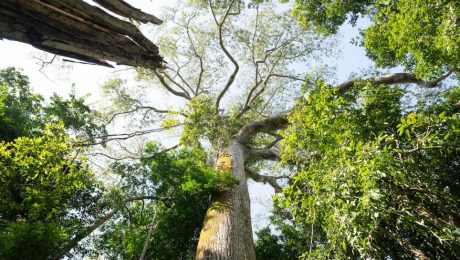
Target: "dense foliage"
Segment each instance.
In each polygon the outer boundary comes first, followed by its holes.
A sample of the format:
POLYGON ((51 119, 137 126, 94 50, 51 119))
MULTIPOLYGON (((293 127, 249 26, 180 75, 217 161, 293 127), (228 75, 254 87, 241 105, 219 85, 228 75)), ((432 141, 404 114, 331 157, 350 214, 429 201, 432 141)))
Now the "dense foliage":
POLYGON ((74 150, 70 139, 64 132, 63 124, 58 125, 47 125, 40 137, 20 137, 11 142, 0 141, 0 258, 5 259, 45 259, 57 250, 91 220, 100 213, 97 204, 102 192, 100 184, 96 182, 92 174, 85 165, 85 162, 78 159, 78 151, 74 150))
POLYGON ((82 99, 76 99, 74 95, 67 101, 55 95, 50 105, 45 104, 41 96, 33 93, 29 85, 28 78, 14 68, 0 70, 0 83, 3 85, 0 90, 0 238, 0 259, 45 259, 59 250, 67 241, 78 233, 81 228, 90 223, 100 214, 103 208, 99 202, 102 197, 103 187, 95 178, 80 155, 81 149, 74 148, 72 140, 67 133, 70 129, 72 133, 80 133, 78 127, 92 129, 88 135, 97 130, 89 115, 90 111, 82 99), (49 125, 45 122, 56 122, 49 125))
POLYGON ((400 88, 362 82, 351 92, 338 96, 336 90, 319 81, 308 88, 304 98, 300 100, 289 117, 291 124, 285 132, 283 160, 296 174, 289 185, 277 200, 278 206, 289 210, 294 218, 294 225, 312 226, 311 244, 304 244, 303 257, 344 259, 352 257, 371 258, 392 258, 417 256, 421 259, 432 258, 457 258, 460 245, 458 230, 460 216, 459 211, 460 191, 458 171, 460 163, 460 120, 454 104, 460 97, 460 88, 455 88, 443 97, 428 103, 423 100, 414 108, 401 109, 401 98, 403 93, 400 88))
POLYGON ((367 16, 371 21, 371 25, 363 30, 363 43, 371 59, 375 61, 377 66, 390 67, 401 65, 407 69, 416 72, 419 78, 431 78, 438 77, 443 73, 450 70, 458 71, 460 58, 460 28, 458 24, 458 15, 460 8, 459 0, 403 0, 389 1, 385 0, 373 1, 303 0, 297 0, 293 13, 304 26, 313 26, 321 32, 328 33, 335 33, 342 24, 348 20, 353 24, 359 16, 367 16))
POLYGON ((153 234, 150 238, 147 259, 193 259, 203 219, 210 202, 210 196, 214 193, 223 191, 232 185, 234 181, 230 174, 216 171, 212 167, 206 166, 206 157, 204 151, 196 149, 173 151, 161 151, 157 145, 149 144, 140 164, 116 164, 113 169, 115 173, 119 174, 123 177, 122 185, 123 193, 135 195, 140 192, 155 195, 156 199, 151 202, 136 202, 131 206, 126 208, 119 214, 124 216, 120 222, 116 217, 104 227, 104 232, 98 243, 100 252, 106 254, 111 259, 118 259, 121 255, 122 259, 137 259, 141 252, 153 219, 155 227, 153 234))

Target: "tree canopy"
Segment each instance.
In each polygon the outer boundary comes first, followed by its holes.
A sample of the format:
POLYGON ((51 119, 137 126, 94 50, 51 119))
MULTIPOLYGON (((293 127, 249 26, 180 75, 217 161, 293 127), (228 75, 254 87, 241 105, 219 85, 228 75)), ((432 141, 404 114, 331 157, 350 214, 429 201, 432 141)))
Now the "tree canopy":
POLYGON ((318 31, 326 34, 335 33, 341 24, 348 22, 355 24, 360 15, 370 19, 371 25, 362 31, 363 38, 361 43, 365 46, 369 58, 375 61, 376 65, 388 68, 402 66, 407 70, 415 72, 419 79, 432 79, 458 71, 460 66, 459 61, 460 31, 457 20, 459 5, 458 1, 423 0, 417 1, 408 0, 386 1, 388 0, 370 1, 309 0, 295 0, 295 7, 292 14, 297 17, 302 25, 315 27, 318 31))
MULTIPOLYGON (((422 0, 368 1, 297 0, 287 5, 266 1, 192 1, 181 1, 173 8, 163 11, 165 23, 155 26, 155 40, 159 49, 141 35, 136 26, 80 2, 18 1, 27 8, 21 11, 11 1, 1 2, 0 35, 12 27, 14 15, 41 23, 38 29, 21 20, 15 28, 28 37, 41 34, 40 44, 59 42, 55 29, 36 31, 66 20, 62 34, 98 46, 96 51, 74 57, 105 65, 104 59, 135 66, 136 83, 116 76, 102 86, 104 102, 98 112, 73 92, 67 99, 54 95, 48 100, 32 91, 28 79, 20 70, 9 68, 0 71, 0 259, 24 259, 97 258, 120 259, 458 259, 460 248, 460 178, 460 111, 458 1, 422 0), (346 22, 355 24, 363 16, 367 24, 357 41, 376 64, 372 73, 359 72, 337 85, 324 57, 335 58, 338 29, 346 22), (248 179, 268 185, 275 193, 269 225, 257 232, 253 241, 250 194, 257 192, 248 185, 248 179), (38 11, 53 10, 49 21, 38 11), (121 57, 111 55, 113 50, 121 51, 121 57), (110 47, 113 37, 121 41, 110 47), (106 32, 96 36, 93 30, 106 32), (98 53, 106 47, 108 53, 98 53)), ((99 5, 119 15, 159 24, 158 20, 117 1, 98 1, 99 5)))

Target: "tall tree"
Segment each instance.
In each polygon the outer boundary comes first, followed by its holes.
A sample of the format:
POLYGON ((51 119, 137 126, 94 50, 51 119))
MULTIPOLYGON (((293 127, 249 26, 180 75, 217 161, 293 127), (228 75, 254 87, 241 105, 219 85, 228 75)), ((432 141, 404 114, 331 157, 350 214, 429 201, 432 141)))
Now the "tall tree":
MULTIPOLYGON (((277 175, 264 175, 260 173, 268 161, 277 161, 281 158, 276 145, 282 138, 277 131, 286 127, 289 122, 286 112, 291 108, 294 96, 300 95, 299 86, 307 73, 299 74, 290 65, 306 62, 306 58, 314 58, 328 47, 314 32, 299 28, 285 13, 274 11, 270 4, 251 5, 249 9, 240 1, 192 1, 199 8, 192 11, 181 5, 181 12, 174 10, 169 19, 174 23, 164 25, 168 30, 158 41, 168 65, 163 68, 151 71, 143 69, 138 69, 138 77, 145 82, 153 82, 175 98, 176 104, 168 108, 160 107, 148 97, 144 84, 137 92, 127 88, 121 80, 115 80, 106 85, 105 89, 115 103, 124 109, 109 117, 109 123, 119 117, 142 118, 145 127, 152 117, 154 122, 162 121, 161 127, 180 134, 180 144, 207 151, 209 162, 222 171, 231 172, 239 182, 232 189, 213 195, 201 231, 196 254, 196 259, 255 259, 255 254, 251 226, 249 197, 246 179, 250 178, 256 181, 269 184, 278 192, 283 188, 277 181, 289 176, 277 175), (215 28, 201 26, 210 20, 215 28)), ((416 72, 406 72, 377 75, 365 79, 376 85, 413 84, 427 88, 438 87, 454 70, 448 70, 445 74, 423 77, 416 72)), ((352 95, 362 80, 352 79, 335 86, 337 95, 352 95)), ((148 130, 138 130, 134 134, 152 133, 148 130)), ((387 112, 399 112, 375 106, 374 109, 383 109, 387 112)), ((325 232, 319 227, 312 227, 319 232, 325 232)), ((396 115, 391 114, 393 120, 400 120, 396 115)), ((379 128, 371 130, 377 132, 383 130, 379 128)), ((307 230, 305 222, 301 230, 307 230)), ((287 255, 296 255, 291 252, 287 255)))
MULTIPOLYGON (((280 187, 276 180, 283 177, 259 175, 257 164, 264 165, 264 161, 276 161, 280 157, 273 148, 279 140, 276 130, 287 124, 282 112, 289 108, 292 97, 298 93, 300 85, 306 73, 300 73, 293 68, 296 63, 306 66, 324 50, 325 54, 330 42, 315 36, 314 32, 298 27, 286 11, 277 11, 272 4, 253 5, 248 9, 243 1, 211 1, 200 3, 193 8, 184 3, 167 18, 171 21, 163 26, 168 30, 160 31, 158 43, 168 65, 160 69, 153 70, 138 69, 139 78, 145 82, 153 82, 178 100, 176 105, 166 109, 154 103, 146 93, 146 87, 142 86, 143 92, 127 89, 120 80, 111 81, 105 88, 113 101, 126 109, 108 120, 112 121, 121 116, 137 118, 136 113, 143 115, 155 115, 154 120, 160 119, 164 128, 180 127, 180 144, 206 151, 209 163, 223 172, 230 172, 239 182, 230 189, 213 195, 202 226, 196 254, 197 259, 221 258, 232 259, 254 259, 255 255, 251 224, 249 196, 247 178, 270 184, 279 192, 280 187)), ((149 121, 143 121, 144 126, 149 121)))
MULTIPOLYGON (((456 223, 455 202, 443 199, 443 195, 458 195, 439 189, 445 181, 456 188, 449 173, 455 170, 458 140, 456 132, 458 119, 458 101, 450 102, 450 112, 439 123, 439 116, 428 113, 420 118, 404 114, 399 103, 402 91, 387 86, 413 84, 426 88, 442 86, 449 76, 458 72, 458 60, 444 53, 456 50, 457 33, 449 29, 454 20, 446 13, 432 12, 436 24, 449 25, 441 37, 436 30, 419 30, 406 36, 407 46, 390 41, 398 32, 395 26, 414 17, 411 11, 422 14, 433 3, 455 12, 458 8, 455 1, 431 2, 427 5, 417 0, 415 6, 408 1, 379 1, 375 6, 365 1, 349 4, 338 1, 297 1, 299 7, 313 12, 324 10, 333 16, 311 15, 305 19, 321 19, 313 24, 326 24, 330 34, 341 24, 348 13, 367 14, 376 19, 381 15, 381 23, 394 29, 390 34, 377 31, 364 39, 376 43, 390 43, 388 48, 379 49, 379 44, 366 44, 371 57, 382 59, 381 65, 392 66, 403 64, 409 72, 376 75, 363 79, 352 79, 333 87, 320 80, 307 83, 309 97, 303 100, 289 113, 306 75, 293 69, 294 64, 308 66, 308 59, 319 60, 319 56, 332 47, 312 30, 302 29, 286 13, 270 4, 231 0, 227 1, 190 1, 194 9, 187 8, 187 3, 181 3, 179 11, 173 10, 158 41, 166 60, 165 67, 148 67, 138 70, 139 79, 161 88, 178 102, 169 107, 151 99, 145 86, 127 88, 122 80, 114 80, 105 85, 105 91, 121 109, 106 119, 110 123, 123 116, 141 120, 143 129, 127 134, 110 134, 92 144, 104 143, 167 129, 180 135, 179 144, 185 147, 185 152, 206 153, 208 163, 222 172, 229 172, 236 181, 235 185, 209 193, 199 193, 202 199, 211 198, 206 211, 195 255, 196 259, 256 259, 252 234, 247 178, 271 185, 278 193, 283 189, 278 180, 289 179, 279 206, 291 212, 281 212, 301 225, 284 228, 292 233, 309 229, 310 233, 301 237, 310 239, 308 249, 299 253, 281 245, 273 249, 287 257, 303 254, 307 256, 331 257, 381 256, 372 251, 376 245, 383 250, 382 257, 391 257, 390 248, 399 248, 405 254, 419 257, 451 255, 457 244, 453 242, 456 223), (294 165, 291 176, 260 174, 267 169, 268 161, 279 161, 282 156, 289 165, 294 165), (430 167, 418 170, 399 170, 400 175, 388 174, 390 181, 378 180, 380 167, 416 166, 419 161, 430 167), (431 158, 445 166, 435 181, 429 182, 426 169, 440 169, 430 163, 431 158), (409 140, 403 140, 394 134, 383 142, 379 138, 390 133, 402 115, 404 120, 398 128, 409 140), (441 155, 425 154, 424 142, 431 141, 443 147, 441 155), (369 229, 391 237, 380 243, 371 243, 369 229), (389 215, 375 214, 368 207, 384 208, 385 204, 392 207, 389 215), (405 180, 419 190, 427 187, 428 193, 414 193, 405 186, 405 180), (377 202, 374 187, 385 190, 386 198, 377 202), (406 216, 402 233, 394 221, 400 215, 406 216), (361 166, 356 179, 341 175, 361 166), (364 165, 350 161, 349 154, 370 163, 364 165), (397 207, 398 198, 410 209, 407 214, 397 207), (416 243, 435 236, 440 242, 428 242, 418 247, 416 243), (279 140, 286 138, 283 156, 279 152, 279 140), (434 51, 440 46, 441 54, 431 56, 422 49, 434 51), (359 230, 353 241, 347 240, 354 227, 359 230), (428 46, 420 46, 420 38, 427 39, 428 46), (310 176, 305 168, 316 166, 310 176), (151 128, 152 124, 160 122, 162 128, 151 128), (437 129, 433 139, 428 129, 437 129), (351 199, 361 198, 355 206, 351 199), (277 131, 288 128, 283 136, 277 131), (415 221, 409 217, 419 213, 415 221), (357 127, 358 123, 364 124, 364 129, 357 127), (450 214, 454 220, 443 218, 450 214), (310 159, 319 163, 312 166, 310 159), (390 225, 377 225, 386 221, 390 225)), ((120 199, 118 205, 93 224, 81 230, 61 252, 60 257, 109 220, 108 240, 116 250, 128 249, 126 257, 153 255, 147 248, 155 244, 155 227, 160 227, 156 218, 158 211, 153 206, 149 208, 150 218, 144 217, 142 207, 133 201, 156 198, 137 185, 133 190, 136 196, 120 199), (145 235, 140 244, 136 236, 124 235, 129 228, 141 226, 145 235), (125 221, 111 220, 124 206, 130 203, 134 206, 123 215, 129 218, 125 221), (126 247, 113 246, 119 238, 126 247)), ((162 165, 160 172, 155 172, 158 162, 145 160, 143 167, 154 169, 153 180, 161 175, 165 178, 153 183, 165 187, 166 194, 175 190, 170 188, 184 181, 177 172, 190 172, 184 162, 197 172, 204 169, 204 160, 200 159, 197 170, 196 165, 172 153, 166 157, 156 156, 172 163, 162 165)), ((177 193, 182 195, 190 186, 201 187, 192 173, 177 193)), ((264 231, 262 239, 269 240, 277 239, 264 231)), ((425 19, 417 20, 415 29, 423 27, 425 19)), ((272 251, 268 250, 260 256, 269 256, 272 251)), ((301 251, 304 244, 294 243, 301 251)), ((156 235, 168 234, 164 229, 156 235)), ((413 110, 422 115, 424 111, 413 110)))

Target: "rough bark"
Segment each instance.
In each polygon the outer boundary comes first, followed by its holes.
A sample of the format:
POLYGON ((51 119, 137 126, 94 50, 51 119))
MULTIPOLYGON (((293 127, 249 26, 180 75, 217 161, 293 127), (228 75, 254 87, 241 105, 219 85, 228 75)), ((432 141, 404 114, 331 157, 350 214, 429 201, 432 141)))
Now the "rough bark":
MULTIPOLYGON (((59 0, 1 0, 0 5, 0 39, 7 39, 27 43, 39 49, 56 54, 81 60, 87 62, 112 67, 106 60, 115 62, 119 64, 134 66, 139 66, 152 69, 161 67, 162 59, 159 55, 158 47, 145 37, 133 24, 119 19, 94 6, 88 4, 83 1, 59 0)), ((135 8, 133 16, 126 16, 135 20, 143 13, 135 8)), ((121 0, 108 1, 123 4, 121 0)), ((128 9, 133 7, 124 6, 128 9)))
POLYGON ((216 163, 217 168, 224 171, 231 171, 234 176, 238 179, 239 183, 227 191, 212 198, 212 203, 206 215, 201 232, 196 254, 196 259, 230 259, 239 260, 246 259, 251 260, 255 259, 255 250, 253 241, 250 212, 250 202, 244 164, 245 158, 245 149, 237 139, 233 138, 230 142, 227 148, 222 150, 219 154, 216 163))

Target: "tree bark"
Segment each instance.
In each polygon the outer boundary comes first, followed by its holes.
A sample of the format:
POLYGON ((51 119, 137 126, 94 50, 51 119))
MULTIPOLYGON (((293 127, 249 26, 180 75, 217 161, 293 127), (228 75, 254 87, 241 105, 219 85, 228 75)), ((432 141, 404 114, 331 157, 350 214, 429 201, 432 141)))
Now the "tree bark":
MULTIPOLYGON (((162 67, 162 58, 156 45, 143 35, 137 27, 81 0, 76 1, 66 0, 0 0, 0 39, 7 39, 27 43, 41 50, 99 65, 112 67, 106 60, 115 62, 119 64, 144 67, 150 69, 162 67)), ((114 8, 122 8, 122 12, 129 18, 138 19, 143 22, 151 21, 157 24, 162 22, 153 16, 143 13, 119 0, 104 0, 103 4, 118 3, 114 8)))
POLYGON ((243 146, 236 138, 232 138, 227 148, 222 150, 218 155, 216 162, 216 166, 219 170, 232 172, 233 176, 240 182, 229 190, 212 198, 211 207, 208 209, 200 235, 199 241, 196 254, 196 259, 230 259, 239 260, 246 259, 251 260, 255 259, 255 250, 252 233, 250 210, 250 203, 247 182, 244 165, 245 157, 245 150, 243 146))

